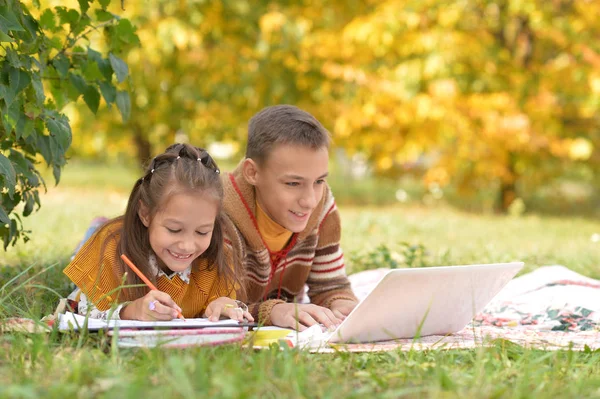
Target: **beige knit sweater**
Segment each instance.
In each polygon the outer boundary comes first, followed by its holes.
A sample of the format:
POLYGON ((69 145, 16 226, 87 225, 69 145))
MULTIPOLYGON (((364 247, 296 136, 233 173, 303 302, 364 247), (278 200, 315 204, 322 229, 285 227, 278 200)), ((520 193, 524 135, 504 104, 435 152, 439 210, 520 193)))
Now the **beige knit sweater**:
POLYGON ((325 188, 323 197, 311 216, 306 227, 302 232, 294 234, 285 248, 277 252, 270 252, 260 235, 256 221, 256 203, 254 187, 245 181, 242 175, 240 166, 231 173, 222 174, 225 196, 224 200, 226 244, 233 252, 236 263, 241 263, 244 276, 245 299, 249 304, 250 312, 259 323, 271 324, 270 317, 271 309, 275 304, 283 302, 293 302, 304 294, 304 284, 308 285, 308 293, 311 303, 327 307, 336 299, 356 300, 346 275, 343 255, 340 245, 341 228, 339 214, 329 187, 325 188))

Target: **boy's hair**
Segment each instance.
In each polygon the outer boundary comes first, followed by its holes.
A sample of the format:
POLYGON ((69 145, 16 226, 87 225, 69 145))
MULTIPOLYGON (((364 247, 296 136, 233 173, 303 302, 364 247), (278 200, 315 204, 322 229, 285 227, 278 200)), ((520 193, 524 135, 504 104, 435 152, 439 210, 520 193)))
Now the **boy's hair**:
MULTIPOLYGON (((149 256, 152 252, 149 237, 148 229, 142 222, 138 213, 141 203, 147 207, 150 221, 173 194, 183 192, 201 192, 218 200, 218 212, 209 247, 200 257, 208 260, 209 268, 217 267, 218 274, 231 284, 231 290, 238 284, 234 271, 227 261, 224 253, 222 212, 223 188, 219 175, 220 171, 212 158, 204 149, 185 144, 174 144, 167 148, 165 152, 155 157, 149 164, 143 177, 136 182, 129 197, 125 214, 114 221, 123 220, 123 226, 118 247, 120 254, 126 254, 153 283, 156 276, 149 274, 149 256)), ((149 291, 136 274, 131 272, 119 257, 119 270, 114 271, 120 276, 127 272, 126 286, 141 285, 123 290, 124 299, 133 300, 143 296, 149 291)), ((197 261, 193 262, 193 269, 198 267, 197 261)))
POLYGON ((329 133, 316 118, 309 113, 291 105, 278 105, 265 108, 251 118, 248 127, 248 140, 246 152, 246 158, 250 158, 259 164, 264 162, 268 157, 274 146, 278 144, 289 144, 303 146, 313 149, 328 148, 330 143, 330 137, 329 133))

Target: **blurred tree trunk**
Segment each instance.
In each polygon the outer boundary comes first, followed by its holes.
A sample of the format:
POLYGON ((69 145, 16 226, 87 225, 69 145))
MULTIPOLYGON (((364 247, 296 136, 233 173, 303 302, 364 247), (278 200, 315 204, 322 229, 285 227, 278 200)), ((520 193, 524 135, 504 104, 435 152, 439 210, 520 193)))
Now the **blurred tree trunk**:
POLYGON ((516 186, 519 177, 516 171, 515 165, 516 163, 516 154, 511 152, 508 157, 507 172, 508 178, 502 179, 496 203, 496 212, 501 213, 507 213, 509 207, 517 197, 516 186))
POLYGON ((137 123, 133 123, 132 126, 134 134, 134 140, 137 150, 137 154, 140 165, 146 165, 152 156, 152 148, 150 143, 143 131, 142 127, 137 123))

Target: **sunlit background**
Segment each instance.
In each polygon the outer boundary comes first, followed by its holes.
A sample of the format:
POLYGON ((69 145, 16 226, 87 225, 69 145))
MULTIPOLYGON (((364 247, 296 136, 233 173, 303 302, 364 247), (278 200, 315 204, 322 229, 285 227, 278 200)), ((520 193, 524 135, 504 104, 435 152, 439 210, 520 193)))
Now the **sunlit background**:
MULTIPOLYGON (((295 2, 247 1, 123 1, 124 10, 114 0, 109 11, 129 19, 136 28, 139 42, 133 39, 127 57, 132 104, 131 119, 123 125, 117 112, 101 106, 95 119, 82 101, 67 110, 74 132, 71 158, 137 165, 176 140, 204 146, 231 167, 242 156, 248 118, 265 106, 282 103, 294 104, 314 114, 331 131, 335 145, 332 155, 334 174, 354 183, 342 185, 338 201, 387 203, 417 201, 427 204, 443 201, 475 211, 581 213, 598 216, 600 150, 600 58, 599 35, 600 3, 593 1, 458 1, 305 1, 295 2), (373 179, 362 190, 360 182, 373 179)), ((46 3, 77 6, 75 1, 57 1, 46 3)))

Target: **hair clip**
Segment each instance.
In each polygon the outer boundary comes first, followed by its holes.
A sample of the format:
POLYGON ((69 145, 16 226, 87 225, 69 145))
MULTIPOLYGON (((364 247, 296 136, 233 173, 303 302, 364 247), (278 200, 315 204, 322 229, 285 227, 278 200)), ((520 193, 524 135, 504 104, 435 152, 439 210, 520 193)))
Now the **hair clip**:
POLYGON ((177 160, 178 160, 182 157, 178 155, 176 159, 177 160))
POLYGON ((202 161, 200 157, 199 158, 198 156, 197 161, 201 162, 202 161))
POLYGON ((219 169, 215 169, 216 174, 220 174, 220 170, 219 169))
POLYGON ((149 173, 153 174, 155 170, 154 168, 150 170, 152 171, 149 173))

